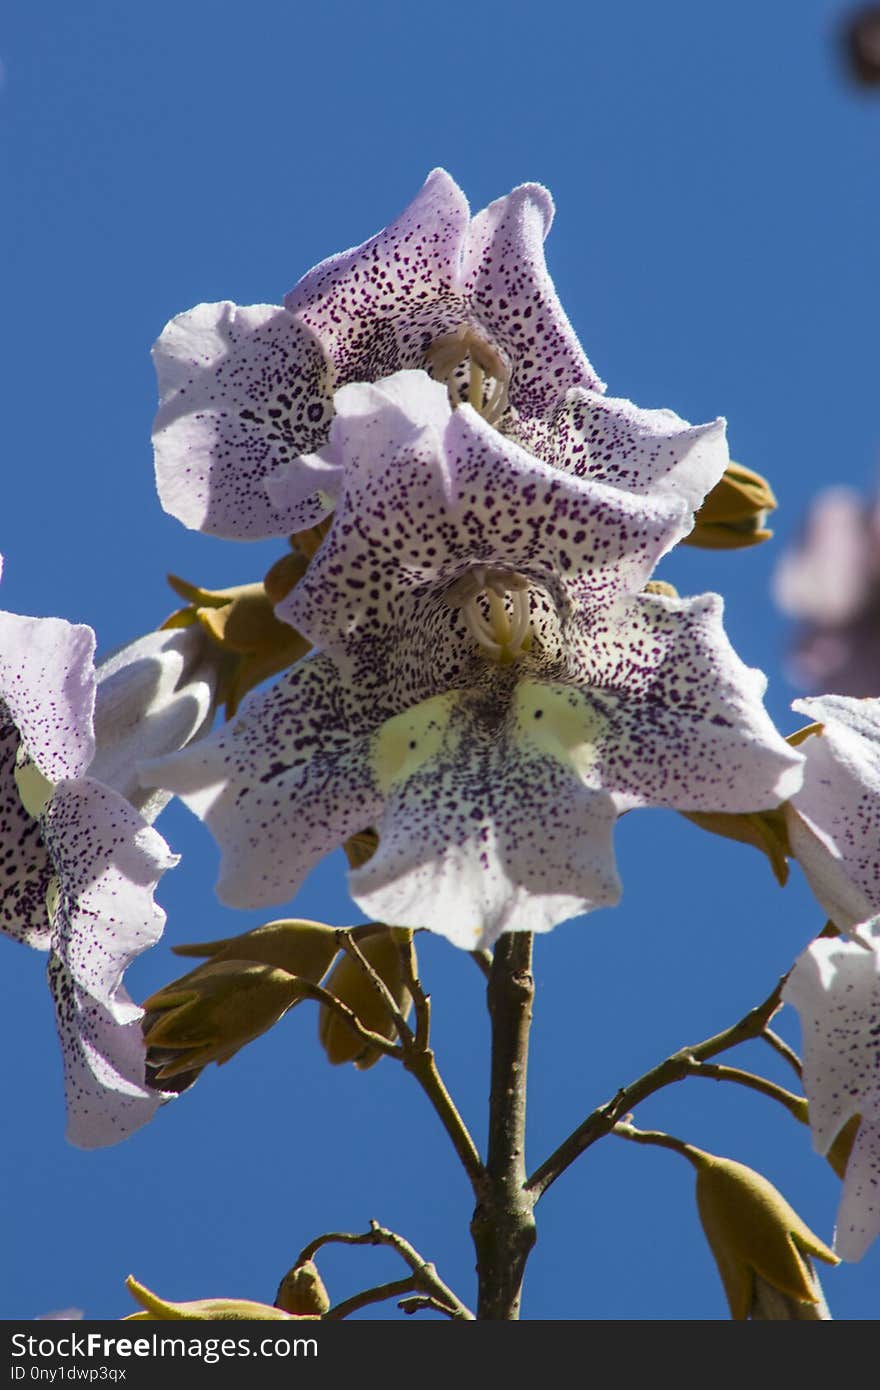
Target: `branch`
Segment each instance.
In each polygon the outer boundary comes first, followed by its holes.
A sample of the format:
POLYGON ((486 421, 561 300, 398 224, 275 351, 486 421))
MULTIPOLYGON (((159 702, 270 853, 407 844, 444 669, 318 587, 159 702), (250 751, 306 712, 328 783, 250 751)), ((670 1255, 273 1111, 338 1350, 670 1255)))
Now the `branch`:
POLYGON ((384 1040, 384 1049, 401 1060, 408 1071, 415 1076, 439 1117, 471 1182, 472 1189, 477 1197, 482 1189, 484 1170, 478 1150, 439 1073, 433 1052, 429 1045, 430 1015, 429 1001, 418 979, 411 932, 401 932, 399 936, 409 936, 409 943, 397 941, 402 953, 405 982, 415 1004, 417 1025, 415 1033, 408 1025, 391 991, 363 954, 348 932, 341 930, 336 933, 339 944, 352 958, 380 996, 393 1019, 399 1040, 399 1048, 384 1040))
POLYGON ((342 1320, 350 1314, 364 1307, 392 1298, 416 1292, 418 1287, 413 1277, 394 1281, 365 1290, 335 1305, 322 1315, 323 1320, 342 1320))
POLYGON ((800 1079, 802 1075, 802 1067, 800 1059, 795 1051, 773 1030, 767 1026, 760 1035, 761 1040, 765 1042, 787 1061, 800 1079))
POLYGON ((412 1287, 437 1300, 448 1308, 455 1319, 474 1320, 474 1316, 438 1275, 435 1266, 422 1257, 409 1242, 389 1229, 382 1227, 375 1221, 371 1221, 369 1231, 364 1233, 329 1232, 315 1238, 300 1253, 295 1263, 299 1265, 313 1258, 319 1249, 330 1243, 353 1245, 385 1246, 395 1250, 408 1266, 413 1274, 412 1287))
POLYGON ((478 1319, 517 1320, 525 1265, 536 1238, 533 1197, 526 1190, 525 1137, 527 1062, 534 987, 532 972, 532 935, 525 932, 511 932, 501 937, 495 949, 487 993, 492 1029, 492 1050, 488 1148, 485 1183, 470 1226, 476 1250, 479 1283, 478 1319))
POLYGON ((366 1028, 354 1012, 327 989, 297 976, 298 985, 302 998, 312 999, 339 1014, 359 1037, 372 1046, 381 1050, 384 1054, 403 1060, 402 1050, 384 1036, 366 1028))
POLYGON ((595 1142, 610 1133, 618 1122, 641 1102, 664 1087, 681 1080, 693 1072, 695 1063, 702 1062, 743 1042, 761 1036, 770 1020, 781 1006, 781 993, 788 975, 782 977, 768 998, 725 1030, 694 1046, 683 1048, 622 1089, 611 1099, 593 1111, 534 1172, 525 1184, 536 1202, 573 1162, 595 1142))
POLYGON ((718 1081, 730 1081, 738 1083, 779 1102, 800 1122, 805 1124, 809 1123, 808 1104, 806 1099, 765 1078, 741 1069, 724 1065, 694 1061, 688 1072, 690 1076, 701 1076, 718 1081))

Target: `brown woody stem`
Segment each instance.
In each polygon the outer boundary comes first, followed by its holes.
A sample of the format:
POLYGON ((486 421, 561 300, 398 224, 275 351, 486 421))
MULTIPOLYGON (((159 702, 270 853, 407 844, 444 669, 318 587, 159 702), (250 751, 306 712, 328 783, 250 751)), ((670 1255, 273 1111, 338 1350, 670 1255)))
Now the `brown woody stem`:
POLYGON ((525 1137, 527 1065, 534 985, 532 973, 532 936, 526 932, 514 932, 502 935, 495 949, 487 992, 492 1031, 492 1049, 488 1152, 483 1189, 470 1226, 476 1250, 479 1285, 477 1319, 510 1320, 518 1319, 525 1266, 536 1237, 533 1195, 526 1190, 525 1137))

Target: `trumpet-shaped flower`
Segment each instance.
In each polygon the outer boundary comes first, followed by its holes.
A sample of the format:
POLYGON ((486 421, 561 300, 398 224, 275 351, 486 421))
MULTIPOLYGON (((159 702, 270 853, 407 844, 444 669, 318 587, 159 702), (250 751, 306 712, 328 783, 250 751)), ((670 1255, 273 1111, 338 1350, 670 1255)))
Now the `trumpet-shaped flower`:
POLYGON ((128 798, 154 815, 165 802, 132 783, 134 759, 176 747, 202 729, 210 715, 213 697, 188 633, 157 633, 123 650, 96 672, 93 665, 94 633, 87 627, 52 618, 30 618, 0 613, 0 927, 15 939, 49 952, 49 974, 63 1055, 68 1112, 68 1138, 83 1148, 114 1142, 150 1118, 161 1098, 144 1086, 145 1052, 139 1024, 142 1012, 130 999, 121 981, 130 960, 160 937, 165 915, 152 900, 158 877, 178 859, 128 798))
POLYGON ((821 733, 806 738, 800 747, 806 758, 803 785, 786 811, 791 846, 820 904, 841 931, 848 932, 880 911, 880 700, 829 695, 793 701, 793 708, 822 725, 821 733))
POLYGON ((860 1117, 856 1139, 847 1163, 835 1234, 835 1249, 846 1260, 859 1260, 880 1231, 880 926, 876 918, 860 928, 860 941, 821 938, 813 942, 797 961, 784 989, 783 998, 799 1011, 803 1035, 803 1083, 808 1099, 814 1148, 826 1156, 841 1130, 852 1117, 860 1117))
POLYGON ((210 825, 224 852, 219 894, 232 905, 263 905, 288 899, 318 858, 368 824, 379 829, 379 849, 349 877, 352 895, 365 912, 389 924, 426 926, 471 949, 511 929, 545 930, 580 911, 616 901, 619 889, 610 836, 619 812, 647 804, 691 810, 751 811, 776 805, 799 785, 801 757, 778 736, 762 707, 763 678, 740 663, 723 633, 717 597, 683 600, 640 593, 656 559, 690 528, 694 507, 726 466, 723 432, 600 399, 573 432, 566 470, 540 461, 500 435, 466 405, 451 413, 441 391, 421 373, 403 373, 379 386, 349 386, 337 396, 338 417, 325 455, 304 465, 332 469, 339 503, 328 537, 282 612, 325 649, 301 661, 269 691, 251 696, 232 723, 202 743, 145 769, 145 781, 176 792, 210 825))
POLYGON ((880 1229, 880 931, 877 915, 880 910, 880 700, 830 696, 794 701, 794 708, 821 724, 821 731, 800 744, 806 759, 803 786, 787 809, 791 845, 821 906, 844 933, 855 932, 856 940, 818 938, 799 958, 786 985, 783 997, 799 1010, 804 1037, 804 1086, 809 1099, 814 1146, 826 1155, 843 1126, 856 1114, 862 1118, 847 1167, 837 1226, 836 1247, 845 1259, 859 1259, 880 1229))
POLYGON ((188 526, 243 540, 281 534, 310 525, 328 510, 328 500, 315 490, 291 512, 278 511, 262 484, 282 466, 324 444, 333 412, 333 393, 348 382, 373 382, 405 368, 426 368, 528 447, 540 451, 568 389, 603 390, 558 301, 544 262, 543 241, 554 217, 551 196, 540 185, 524 184, 471 218, 464 195, 447 173, 437 169, 399 219, 362 245, 325 261, 306 274, 286 297, 283 305, 202 304, 170 321, 154 348, 161 400, 154 433, 158 489, 164 508, 188 526))

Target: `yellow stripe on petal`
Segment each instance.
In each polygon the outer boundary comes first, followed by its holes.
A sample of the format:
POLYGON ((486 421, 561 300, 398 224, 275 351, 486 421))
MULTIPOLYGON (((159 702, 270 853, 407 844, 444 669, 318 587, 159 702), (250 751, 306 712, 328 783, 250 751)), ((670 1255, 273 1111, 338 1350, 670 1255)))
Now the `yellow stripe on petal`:
POLYGON ((448 693, 427 700, 385 722, 378 731, 372 753, 373 768, 377 783, 383 795, 387 796, 393 787, 405 781, 440 751, 449 725, 456 697, 454 693, 448 693))
POLYGON ((523 681, 516 688, 513 704, 518 740, 532 749, 573 768, 584 781, 592 780, 597 764, 596 741, 604 728, 605 720, 585 702, 578 692, 568 687, 523 681))

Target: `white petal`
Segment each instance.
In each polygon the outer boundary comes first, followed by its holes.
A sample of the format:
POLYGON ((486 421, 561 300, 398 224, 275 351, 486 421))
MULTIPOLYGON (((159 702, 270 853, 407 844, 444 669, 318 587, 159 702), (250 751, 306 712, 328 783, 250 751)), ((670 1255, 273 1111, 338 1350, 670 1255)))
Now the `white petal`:
POLYGON ((121 977, 133 959, 160 938, 166 916, 152 899, 160 875, 178 861, 161 838, 119 794, 89 779, 60 784, 43 815, 43 834, 57 876, 49 973, 63 1054, 68 1111, 68 1138, 83 1148, 115 1142, 149 1119, 162 1099, 144 1085, 145 1051, 139 1023, 142 1013, 125 990, 121 977))
POLYGON ((460 189, 444 170, 433 170, 415 199, 393 223, 360 246, 328 258, 306 274, 285 298, 285 307, 314 334, 333 363, 339 383, 378 380, 402 368, 422 366, 425 350, 435 338, 456 328, 466 316, 460 288, 462 258, 468 220, 468 206, 460 189))
POLYGON ((19 743, 18 730, 10 723, 0 726, 0 930, 15 939, 38 949, 49 949, 50 928, 46 907, 46 893, 53 871, 41 834, 39 822, 29 815, 22 804, 15 776, 15 758, 19 743))
POLYGON ((546 414, 570 387, 581 386, 600 391, 604 388, 586 357, 555 292, 545 264, 543 243, 553 220, 553 202, 547 190, 538 184, 525 184, 489 205, 473 219, 469 230, 464 268, 464 286, 474 319, 506 353, 513 367, 510 389, 511 400, 519 413, 530 417, 546 414))
POLYGON ((876 918, 860 927, 860 938, 869 946, 838 938, 819 938, 797 960, 783 990, 783 999, 799 1011, 803 1037, 803 1082, 808 1101, 814 1146, 819 1153, 827 1154, 841 1128, 856 1114, 862 1117, 857 1140, 848 1164, 836 1232, 836 1249, 845 1260, 859 1259, 880 1229, 880 926, 876 918))
POLYGON ((794 805, 809 834, 792 817, 793 846, 816 896, 842 931, 847 931, 880 908, 880 699, 861 700, 842 696, 827 696, 793 702, 793 708, 824 725, 821 735, 808 737, 800 747, 806 758, 803 788, 794 796, 794 805))
MULTIPOLYGON (((154 427, 157 486, 163 507, 189 527, 232 538, 251 539, 284 535, 290 528, 290 518, 278 514, 265 489, 265 480, 280 468, 324 443, 332 411, 332 379, 323 355, 309 333, 283 308, 267 305, 240 307, 226 301, 201 305, 169 322, 153 349, 162 400, 154 427)), ((303 527, 314 524, 327 510, 316 501, 303 503, 299 520, 303 527)))
POLYGON ((32 618, 0 612, 0 723, 5 722, 2 705, 8 713, 8 719, 17 727, 25 751, 50 783, 81 775, 88 766, 94 753, 93 716, 95 693, 94 651, 96 642, 91 628, 54 618, 32 618))
POLYGON ((620 809, 651 805, 690 811, 748 812, 775 807, 800 787, 803 758, 779 734, 762 705, 766 682, 761 673, 745 666, 731 647, 722 627, 723 602, 714 594, 686 600, 644 595, 620 602, 600 614, 585 616, 574 663, 580 676, 581 697, 594 709, 600 731, 596 736, 595 782, 612 793, 620 809))
POLYGON ((399 716, 381 728, 373 745, 374 769, 387 803, 379 822, 380 846, 369 862, 349 875, 352 896, 365 913, 392 924, 428 927, 466 949, 489 945, 505 930, 542 931, 591 908, 616 902, 620 892, 610 838, 616 810, 606 794, 586 790, 568 768, 538 745, 522 740, 514 720, 492 718, 475 694, 469 697, 441 696, 399 716))
POLYGON ((326 656, 305 658, 267 692, 257 692, 246 701, 234 720, 216 733, 176 755, 146 766, 141 772, 145 783, 175 792, 193 812, 203 818, 219 843, 223 855, 218 894, 229 906, 265 906, 290 899, 314 864, 351 834, 371 825, 380 805, 366 757, 366 740, 358 737, 360 691, 349 689, 326 656))
POLYGON ((207 636, 199 624, 190 627, 153 632, 120 649, 98 667, 95 718, 96 754, 89 770, 90 777, 116 789, 152 822, 166 800, 146 792, 138 779, 136 763, 175 751, 199 736, 210 725, 214 712, 222 652, 207 636))

